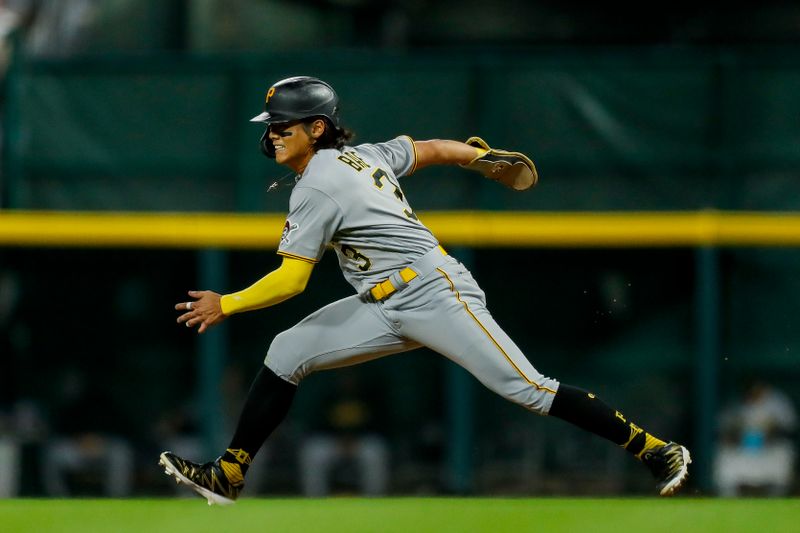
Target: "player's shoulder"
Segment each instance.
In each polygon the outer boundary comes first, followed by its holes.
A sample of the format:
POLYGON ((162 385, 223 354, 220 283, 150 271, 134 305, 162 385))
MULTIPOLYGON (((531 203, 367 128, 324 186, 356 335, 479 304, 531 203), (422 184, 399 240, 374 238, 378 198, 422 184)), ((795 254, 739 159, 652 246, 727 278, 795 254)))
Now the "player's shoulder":
POLYGON ((402 135, 386 141, 375 143, 364 143, 354 147, 356 152, 360 152, 372 154, 379 157, 385 157, 395 151, 406 152, 413 151, 413 139, 407 135, 402 135))

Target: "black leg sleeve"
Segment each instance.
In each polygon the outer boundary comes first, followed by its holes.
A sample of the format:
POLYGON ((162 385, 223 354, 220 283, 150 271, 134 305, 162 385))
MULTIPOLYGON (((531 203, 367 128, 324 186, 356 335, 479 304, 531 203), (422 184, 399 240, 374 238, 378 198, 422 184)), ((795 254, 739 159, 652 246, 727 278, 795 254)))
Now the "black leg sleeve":
POLYGON ((244 405, 233 437, 228 449, 245 450, 251 457, 255 455, 272 432, 284 419, 291 405, 297 387, 279 377, 264 365, 255 378, 250 389, 244 405))
POLYGON ((564 384, 560 384, 548 415, 562 419, 580 428, 605 438, 619 445, 623 445, 630 441, 632 429, 622 414, 606 404, 591 393, 582 389, 564 384))

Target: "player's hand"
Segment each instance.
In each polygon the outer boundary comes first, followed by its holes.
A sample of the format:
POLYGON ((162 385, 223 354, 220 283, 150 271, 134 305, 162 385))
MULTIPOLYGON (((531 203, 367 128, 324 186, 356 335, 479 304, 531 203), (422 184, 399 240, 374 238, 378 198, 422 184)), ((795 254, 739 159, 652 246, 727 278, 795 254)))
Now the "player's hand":
POLYGON ((202 333, 212 326, 221 322, 227 317, 223 314, 220 302, 221 295, 212 291, 189 291, 188 295, 196 300, 186 302, 182 302, 175 305, 177 311, 186 311, 177 318, 178 324, 183 323, 188 327, 192 327, 199 326, 198 333, 202 333))

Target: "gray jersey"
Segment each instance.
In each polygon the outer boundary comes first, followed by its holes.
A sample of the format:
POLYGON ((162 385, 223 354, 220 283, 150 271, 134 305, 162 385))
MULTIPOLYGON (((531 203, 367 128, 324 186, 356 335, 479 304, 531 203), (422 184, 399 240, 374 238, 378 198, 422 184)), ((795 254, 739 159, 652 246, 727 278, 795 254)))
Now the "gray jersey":
POLYGON ((537 413, 547 414, 559 382, 540 374, 496 323, 486 308, 484 295, 465 266, 447 254, 412 211, 398 183, 398 177, 413 173, 416 163, 413 140, 401 136, 385 143, 365 144, 340 150, 322 149, 314 155, 292 192, 289 211, 278 254, 316 263, 330 243, 335 247, 344 276, 359 293, 323 307, 273 340, 264 363, 279 377, 296 384, 311 372, 350 365, 425 345, 448 357, 470 371, 489 388, 537 413), (397 289, 390 297, 376 301, 369 289, 386 279, 397 281, 398 271, 413 267, 417 275, 404 286, 391 284, 397 289))
POLYGON ((317 263, 329 244, 335 248, 344 277, 360 294, 438 245, 438 241, 414 214, 399 185, 398 178, 413 173, 416 163, 413 141, 408 137, 403 136, 384 143, 359 145, 338 150, 330 149, 320 150, 311 160, 291 194, 290 207, 278 251, 280 255, 317 263))

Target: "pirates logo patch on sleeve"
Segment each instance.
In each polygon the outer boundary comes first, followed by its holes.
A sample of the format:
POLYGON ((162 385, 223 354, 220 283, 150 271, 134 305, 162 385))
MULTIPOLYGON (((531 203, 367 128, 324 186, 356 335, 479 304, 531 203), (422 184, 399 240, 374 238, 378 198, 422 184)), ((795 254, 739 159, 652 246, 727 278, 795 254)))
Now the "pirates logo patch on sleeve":
POLYGON ((281 245, 286 245, 290 244, 290 233, 298 228, 298 224, 294 223, 287 219, 284 226, 281 237, 280 242, 281 245))

